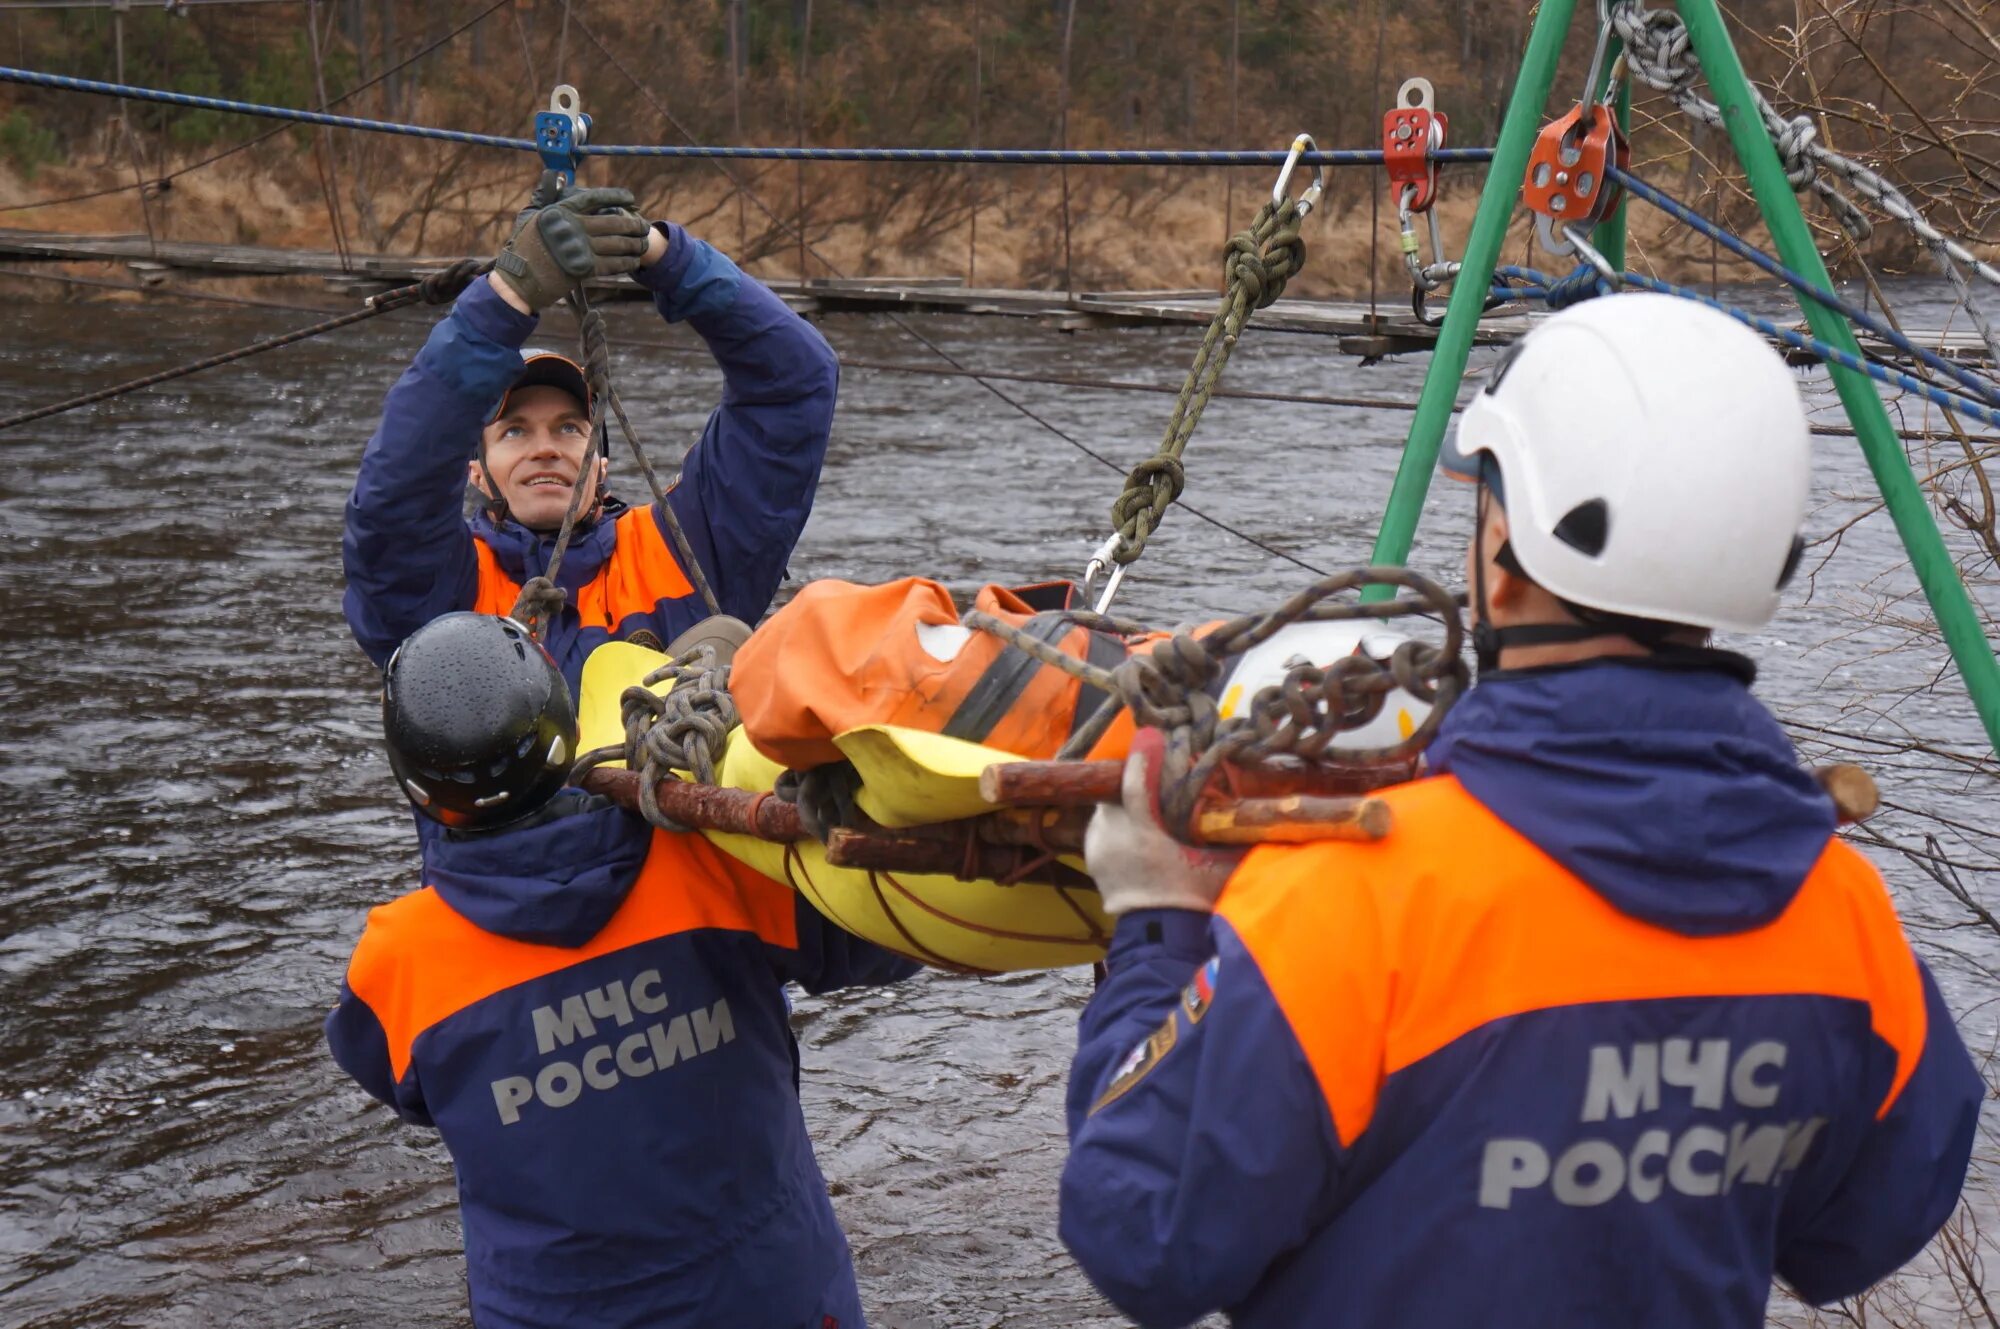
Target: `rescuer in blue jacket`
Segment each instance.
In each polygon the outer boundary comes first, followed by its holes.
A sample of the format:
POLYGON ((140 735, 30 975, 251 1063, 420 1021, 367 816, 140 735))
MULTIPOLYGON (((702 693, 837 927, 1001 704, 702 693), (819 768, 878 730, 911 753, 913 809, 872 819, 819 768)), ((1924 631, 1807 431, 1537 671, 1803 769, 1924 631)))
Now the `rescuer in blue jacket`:
POLYGON ((1752 663, 1707 645, 1709 629, 1754 630, 1769 620, 1797 560, 1808 489, 1808 425, 1787 369, 1771 348, 1727 317, 1668 296, 1608 296, 1553 316, 1507 355, 1459 425, 1457 465, 1478 481, 1478 520, 1468 558, 1481 676, 1427 751, 1429 777, 1385 792, 1395 826, 1381 842, 1261 846, 1238 862, 1170 839, 1157 821, 1158 732, 1147 730, 1128 764, 1125 801, 1094 818, 1085 855, 1116 925, 1106 979, 1083 1014, 1067 1104, 1072 1148, 1061 1183, 1061 1235, 1096 1285, 1143 1326, 1180 1325, 1222 1308, 1241 1326, 1761 1326, 1774 1274, 1819 1305, 1860 1292, 1913 1257, 1953 1211, 1985 1091, 1927 968, 1912 953, 1878 873, 1835 834, 1835 811, 1750 688, 1752 663))
POLYGON ((834 413, 838 360, 817 332, 723 255, 671 222, 644 223, 624 189, 562 190, 551 172, 490 275, 473 282, 391 390, 347 507, 343 552, 346 616, 357 640, 377 665, 422 624, 453 609, 508 613, 522 584, 545 571, 574 486, 585 485, 579 521, 557 575, 569 601, 542 637, 573 689, 589 651, 613 637, 660 647, 709 615, 656 507, 631 508, 603 491, 604 473, 581 475, 592 408, 582 369, 561 355, 523 350, 543 311, 586 277, 631 272, 669 323, 685 322, 705 340, 724 376, 723 395, 666 499, 724 613, 753 624, 766 610, 810 511, 834 413), (468 479, 485 501, 469 522, 461 516, 468 479))
POLYGON ((335 1060, 407 1122, 439 1129, 457 1172, 473 1319, 483 1329, 566 1325, 642 1329, 858 1329, 864 1322, 847 1248, 815 1160, 798 1098, 799 1063, 782 986, 794 980, 811 992, 901 980, 917 967, 829 924, 788 887, 750 871, 691 833, 668 833, 564 783, 578 739, 571 697, 552 661, 514 621, 452 612, 417 632, 385 671, 384 720, 392 767, 419 813, 439 825, 423 888, 371 912, 325 1029, 335 1060))

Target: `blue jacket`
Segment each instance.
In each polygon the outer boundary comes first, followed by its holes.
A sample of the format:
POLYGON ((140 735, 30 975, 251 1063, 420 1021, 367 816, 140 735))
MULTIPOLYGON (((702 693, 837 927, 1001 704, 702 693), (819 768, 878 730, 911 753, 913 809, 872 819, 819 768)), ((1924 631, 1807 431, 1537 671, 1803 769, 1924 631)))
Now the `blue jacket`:
POLYGON ((571 789, 535 824, 474 837, 440 836, 431 847, 428 886, 372 912, 325 1030, 335 1060, 369 1092, 411 1123, 437 1127, 454 1158, 474 1319, 479 1326, 643 1326, 647 1329, 855 1329, 864 1323, 847 1251, 814 1158, 797 1094, 799 1063, 781 985, 794 980, 810 991, 901 980, 917 967, 827 923, 786 886, 748 871, 697 836, 652 831, 639 819, 571 789))
MULTIPOLYGON (((817 332, 724 256, 675 225, 660 223, 670 238, 664 258, 635 275, 668 323, 686 321, 706 342, 725 376, 724 394, 667 497, 724 612, 754 624, 767 608, 811 508, 833 418, 838 360, 817 332)), ((467 289, 387 396, 380 426, 368 444, 347 510, 343 549, 346 615, 357 641, 378 665, 415 629, 444 612, 474 608, 480 577, 475 538, 488 548, 500 573, 517 585, 545 571, 554 541, 514 523, 462 517, 467 465, 476 455, 483 424, 521 369, 519 353, 538 321, 511 308, 482 279, 467 289)), ((674 558, 643 594, 621 596, 615 621, 580 621, 577 590, 604 570, 615 548, 623 505, 613 502, 595 524, 576 532, 560 570, 559 582, 571 601, 544 642, 575 690, 585 656, 600 643, 645 629, 664 644, 707 614, 674 558)), ((672 469, 660 438, 637 425, 656 468, 672 469)), ((613 469, 629 464, 619 449, 613 469)))
POLYGON ((1815 1304, 1857 1293, 1912 1258, 1952 1212, 1985 1091, 1929 975, 1910 951, 1877 873, 1833 834, 1834 814, 1769 714, 1728 674, 1607 662, 1490 677, 1455 708, 1429 752, 1433 776, 1387 792, 1396 824, 1384 842, 1259 848, 1243 860, 1213 915, 1152 909, 1120 918, 1103 983, 1084 1013, 1067 1106, 1072 1149, 1061 1183, 1061 1232, 1086 1273, 1142 1326, 1180 1325, 1223 1308, 1242 1326, 1760 1326, 1774 1271, 1815 1304))

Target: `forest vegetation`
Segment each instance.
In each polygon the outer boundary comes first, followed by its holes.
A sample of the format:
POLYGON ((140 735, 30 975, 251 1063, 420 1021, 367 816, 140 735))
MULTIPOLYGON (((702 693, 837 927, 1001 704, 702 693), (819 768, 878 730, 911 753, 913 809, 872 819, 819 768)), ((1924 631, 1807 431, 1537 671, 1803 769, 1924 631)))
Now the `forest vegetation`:
MULTIPOLYGON (((578 86, 600 142, 929 146, 1281 148, 1301 129, 1326 146, 1379 147, 1381 118, 1404 77, 1428 77, 1457 146, 1491 143, 1529 27, 1527 0, 712 0, 674 5, 598 0, 297 0, 138 9, 15 10, 0 17, 0 57, 24 67, 112 79, 178 90, 517 136, 559 81, 578 86)), ((1151 288, 1213 285, 1222 239, 1246 223, 1272 179, 1268 171, 752 163, 623 159, 591 163, 592 178, 629 185, 652 213, 682 219, 764 275, 958 275, 981 285, 1151 288)), ((217 113, 6 85, 0 93, 0 224, 47 229, 135 231, 382 252, 477 253, 492 246, 535 178, 535 163, 489 148, 296 128, 217 113)), ((1728 10, 1747 64, 1785 113, 1813 115, 1822 140, 1883 170, 1953 232, 1988 239, 2000 159, 1991 70, 1999 46, 1988 0, 1736 0, 1728 10)), ((1308 229, 1307 293, 1400 287, 1394 216, 1377 170, 1333 171, 1327 209, 1308 229)), ((1635 160, 1651 180, 1753 236, 1757 218, 1725 144, 1689 129, 1665 99, 1647 92, 1636 113, 1635 160)), ((1640 215, 1634 258, 1659 270, 1713 272, 1709 242, 1640 215)), ((1484 171, 1447 169, 1442 212, 1448 248, 1461 245, 1484 171)), ((1592 47, 1584 3, 1552 104, 1578 97, 1592 47)), ((1883 227, 1867 253, 1890 272, 1923 266, 1907 235, 1883 227)), ((1845 242, 1815 212, 1836 262, 1845 242)))

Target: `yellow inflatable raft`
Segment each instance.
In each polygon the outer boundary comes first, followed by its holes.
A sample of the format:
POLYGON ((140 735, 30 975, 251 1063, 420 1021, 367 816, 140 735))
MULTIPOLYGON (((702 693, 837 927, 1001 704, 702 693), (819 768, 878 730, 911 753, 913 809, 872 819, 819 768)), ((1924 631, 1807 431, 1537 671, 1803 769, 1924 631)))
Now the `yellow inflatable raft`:
MULTIPOLYGON (((1093 890, 843 868, 828 865, 822 845, 810 840, 787 845, 722 832, 704 832, 719 848, 766 875, 794 886, 826 917, 851 933, 937 968, 966 973, 998 973, 1086 964, 1101 958, 1112 928, 1093 890)), ((880 724, 850 731, 834 740, 862 777, 857 805, 883 826, 900 827, 963 818, 994 810, 978 793, 978 775, 987 765, 1021 759, 1001 750, 915 729, 880 724)), ((591 653, 582 673, 579 701, 580 742, 584 751, 624 742, 619 696, 668 660, 661 652, 614 641, 591 653)), ((739 729, 732 733, 717 773, 721 785, 757 791, 771 790, 783 768, 759 753, 739 729)))

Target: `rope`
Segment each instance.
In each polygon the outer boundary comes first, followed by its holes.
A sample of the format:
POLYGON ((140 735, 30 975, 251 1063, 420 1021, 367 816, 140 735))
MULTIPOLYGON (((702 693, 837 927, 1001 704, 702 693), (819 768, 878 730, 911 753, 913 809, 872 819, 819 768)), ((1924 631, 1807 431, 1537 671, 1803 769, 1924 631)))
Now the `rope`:
MULTIPOLYGON (((891 323, 956 370, 972 378, 980 387, 1032 422, 1090 458, 1111 469, 1122 470, 1120 464, 1094 450, 976 372, 970 370, 950 352, 898 314, 892 312, 885 315, 891 323)), ((694 137, 638 76, 594 32, 580 15, 575 20, 578 28, 612 66, 672 129, 686 137, 694 137)), ((1327 575, 1324 569, 1273 546, 1183 501, 1180 506, 1198 519, 1273 556, 1319 576, 1327 575)), ((723 163, 717 160, 713 166, 737 189, 739 196, 754 204, 775 227, 796 230, 796 226, 777 215, 723 163)), ((848 275, 808 243, 807 249, 834 277, 843 278, 848 275)))
MULTIPOLYGON (((1287 152, 1262 150, 1156 150, 803 147, 625 144, 580 144, 576 150, 582 156, 1009 165, 1157 166, 1196 167, 1237 166, 1280 166, 1289 158, 1287 152)), ((347 129, 424 138, 519 151, 536 151, 533 139, 483 134, 164 90, 11 67, 0 67, 0 81, 347 129)), ((1375 166, 1385 158, 1379 148, 1308 152, 1296 160, 1308 166, 1375 166)), ((1491 148, 1436 149, 1431 158, 1442 163, 1478 163, 1492 160, 1491 148)))
POLYGON ((491 265, 462 259, 448 268, 428 275, 417 282, 371 298, 363 308, 285 334, 260 340, 236 349, 1 419, 0 430, 56 415, 293 344, 417 303, 436 305, 450 302, 491 265))
MULTIPOLYGON (((1286 152, 1265 150, 1051 149, 843 147, 777 147, 682 145, 585 145, 581 151, 588 155, 701 159, 950 164, 1127 167, 1281 167, 1290 155, 1286 152)), ((1295 160, 1305 166, 1363 167, 1381 165, 1384 155, 1380 149, 1337 149, 1306 152, 1295 160)), ((1430 158, 1441 163, 1482 163, 1492 160, 1492 148, 1473 147, 1435 150, 1430 158)))
MULTIPOLYGON (((2000 428, 2000 411, 1897 369, 1861 357, 1694 290, 1629 271, 1622 275, 1622 285, 1696 301, 1731 317, 1788 346, 1871 377, 1877 381, 1918 395, 1935 404, 1983 422, 2000 428)), ((1548 300, 1552 291, 1561 288, 1567 297, 1589 288, 1595 294, 1609 294, 1613 288, 1587 263, 1560 281, 1534 269, 1510 266, 1496 270, 1496 279, 1524 284, 1495 286, 1495 296, 1548 300)))
POLYGON ((1911 341, 1905 334, 1815 284, 1779 261, 1712 223, 1709 219, 1624 170, 1614 167, 1610 174, 1623 188, 1786 284, 1796 292, 1839 314, 1898 350, 1949 377, 1988 405, 2000 406, 2000 386, 1911 341))
POLYGON ((610 381, 608 337, 602 312, 589 305, 587 294, 579 286, 576 297, 585 311, 579 331, 588 375, 594 365, 622 434, 646 480, 678 559, 711 616, 720 615, 723 611, 674 509, 630 423, 622 402, 610 381))
POLYGON ((730 733, 741 721, 729 690, 730 665, 717 665, 713 646, 703 644, 692 659, 671 662, 645 676, 641 685, 628 687, 619 696, 625 735, 624 745, 596 749, 580 758, 570 777, 574 783, 588 769, 609 760, 623 759, 629 768, 640 770, 640 808, 647 821, 666 830, 687 830, 663 813, 657 802, 657 786, 676 772, 686 772, 697 784, 716 785, 717 768, 730 733), (651 689, 665 680, 673 684, 663 697, 651 689))
MULTIPOLYGON (((961 620, 1110 695, 1090 724, 1092 743, 1121 705, 1131 710, 1135 724, 1168 731, 1160 800, 1170 826, 1188 826, 1197 801, 1223 762, 1252 767, 1287 759, 1330 765, 1374 765, 1411 760, 1432 739, 1449 708, 1470 683, 1461 654, 1464 632, 1456 599, 1436 584, 1403 568, 1372 567, 1326 576, 1269 612, 1233 618, 1199 635, 1178 633, 1108 670, 1074 657, 980 610, 968 611, 961 620), (1435 616, 1445 625, 1442 645, 1406 640, 1385 664, 1357 652, 1327 667, 1295 665, 1279 684, 1260 690, 1240 714, 1223 718, 1216 698, 1226 665, 1292 623, 1389 619, 1416 615, 1435 616), (1337 736, 1373 721, 1391 692, 1400 688, 1432 706, 1426 719, 1397 744, 1367 750, 1335 747, 1337 736), (1371 603, 1334 603, 1331 597, 1373 585, 1395 586, 1415 595, 1371 603)), ((1077 611, 1067 617, 1086 628, 1130 635, 1135 624, 1077 611)), ((1075 738, 1059 756, 1077 756, 1075 738)))
MULTIPOLYGON (((499 9, 513 5, 514 0, 495 0, 490 4, 451 30, 365 81, 349 89, 317 108, 323 111, 342 103, 390 78, 439 49, 499 9)), ((171 187, 171 181, 264 142, 284 132, 280 126, 145 183, 163 190, 171 187)), ((89 200, 127 191, 136 186, 122 185, 89 192, 0 207, 0 213, 33 209, 89 200)))
POLYGON ((1177 397, 1165 435, 1155 454, 1132 469, 1110 515, 1118 538, 1112 557, 1120 564, 1129 564, 1140 556, 1149 537, 1185 487, 1185 471, 1180 459, 1217 385, 1249 315, 1279 299, 1289 279, 1302 268, 1306 249, 1299 233, 1304 216, 1295 198, 1287 197, 1280 202, 1266 202, 1247 229, 1230 240, 1224 254, 1225 291, 1177 397))
POLYGON ((597 460, 606 455, 607 432, 605 412, 609 396, 609 360, 602 328, 602 314, 590 306, 580 284, 568 297, 579 314, 584 375, 591 402, 588 442, 545 573, 531 578, 523 585, 509 615, 528 627, 531 636, 540 641, 547 627, 567 604, 567 593, 556 583, 560 567, 575 532, 586 490, 592 492, 595 504, 597 460))
MULTIPOLYGON (((1753 87, 1754 103, 1795 190, 1811 190, 1825 201, 1845 231, 1857 240, 1866 240, 1873 234, 1873 225, 1839 186, 1843 183, 1909 229, 1930 253, 1951 285, 1993 357, 2000 361, 2000 338, 1974 297, 1964 272, 1967 268, 1991 285, 2000 285, 2000 270, 1978 259, 1963 244, 1939 232, 1898 188, 1868 166, 1816 143, 1818 130, 1808 115, 1786 119, 1753 87)), ((1726 129, 1720 107, 1692 90, 1700 70, 1684 23, 1676 11, 1643 9, 1641 0, 1613 0, 1608 21, 1625 44, 1630 73, 1653 88, 1665 92, 1688 117, 1715 129, 1726 129)))
POLYGON ((0 66, 0 81, 194 108, 333 127, 399 135, 522 151, 536 151, 533 139, 514 138, 332 114, 325 112, 231 100, 0 66))
POLYGON ((556 584, 560 566, 574 533, 586 487, 595 492, 595 462, 608 453, 607 405, 615 415, 625 438, 651 488, 658 511, 683 568, 698 591, 710 616, 723 612, 681 524, 641 446, 611 382, 609 348, 603 312, 592 305, 581 284, 568 296, 579 317, 579 337, 584 373, 591 400, 590 440, 545 573, 531 579, 522 587, 511 615, 528 626, 536 640, 567 602, 566 593, 556 584))

